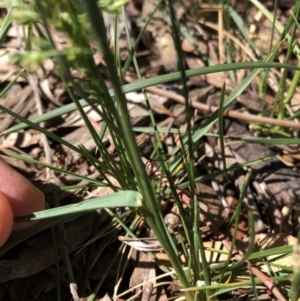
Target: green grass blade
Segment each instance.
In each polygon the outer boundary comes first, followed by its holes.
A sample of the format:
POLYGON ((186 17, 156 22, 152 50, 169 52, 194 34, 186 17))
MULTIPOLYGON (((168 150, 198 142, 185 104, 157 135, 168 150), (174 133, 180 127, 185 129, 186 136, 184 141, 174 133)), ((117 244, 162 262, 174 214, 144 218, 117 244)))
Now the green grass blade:
MULTIPOLYGON (((157 197, 149 178, 146 173, 145 168, 141 160, 138 148, 136 144, 135 139, 132 132, 129 114, 127 108, 127 102, 123 91, 120 82, 114 63, 114 58, 107 44, 106 35, 106 30, 102 14, 97 5, 97 1, 94 0, 83 3, 94 35, 98 43, 99 47, 108 69, 108 73, 111 80, 115 95, 115 100, 117 109, 117 113, 115 117, 120 123, 125 139, 122 141, 128 158, 128 163, 131 164, 132 169, 136 177, 140 190, 143 195, 146 207, 140 207, 140 210, 144 216, 148 224, 153 230, 158 239, 168 255, 173 266, 181 283, 184 287, 188 287, 189 284, 185 276, 181 263, 173 246, 170 240, 169 233, 166 227, 158 205, 157 197)), ((193 295, 188 293, 187 296, 189 301, 193 301, 193 295)), ((104 90, 105 96, 108 91, 104 90)), ((109 95, 107 100, 110 100, 109 95)))
POLYGON ((256 48, 254 44, 250 39, 247 32, 246 32, 244 23, 242 19, 238 14, 234 8, 230 5, 227 4, 223 4, 224 7, 228 12, 230 16, 235 23, 241 33, 246 40, 252 48, 253 49, 255 50, 256 48))
POLYGON ((0 154, 6 156, 22 160, 22 161, 39 165, 49 168, 57 172, 65 174, 71 176, 75 179, 84 180, 88 182, 88 183, 92 183, 96 185, 97 186, 101 185, 101 182, 97 180, 68 171, 57 167, 53 165, 48 164, 41 161, 36 160, 29 157, 24 156, 16 154, 11 152, 0 150, 0 154))
POLYGON ((12 24, 13 20, 12 22, 11 16, 13 9, 13 7, 10 7, 8 12, 7 13, 3 22, 1 25, 0 34, 0 45, 2 45, 12 24))
MULTIPOLYGON (((24 69, 22 70, 17 74, 13 80, 8 83, 0 93, 0 99, 4 98, 5 96, 13 85, 16 83, 18 79, 24 71, 24 69)), ((1 99, 0 102, 1 104, 1 99)))
POLYGON ((42 211, 33 213, 27 216, 15 218, 15 221, 19 222, 24 221, 29 221, 45 219, 54 217, 58 217, 66 215, 71 215, 81 213, 85 213, 96 210, 101 208, 124 207, 139 207, 143 206, 141 194, 135 191, 123 191, 101 197, 91 199, 74 204, 63 206, 42 211))
MULTIPOLYGON (((256 74, 250 74, 253 78, 257 75, 261 68, 283 68, 293 70, 299 70, 300 72, 300 67, 292 65, 273 62, 267 62, 262 61, 258 62, 250 62, 227 64, 194 69, 185 71, 185 74, 187 78, 199 75, 223 72, 231 70, 251 69, 255 68, 259 68, 258 70, 252 71, 256 74)), ((173 81, 179 80, 182 75, 178 72, 174 72, 166 75, 157 76, 153 78, 145 79, 132 83, 123 86, 122 90, 124 94, 152 86, 173 81)), ((60 108, 59 108, 30 120, 33 123, 38 123, 49 120, 51 119, 76 110, 76 104, 70 104, 60 108)), ((6 130, 4 133, 9 133, 17 131, 28 127, 28 124, 22 123, 6 130)), ((79 104, 83 107, 85 107, 89 105, 87 101, 83 100, 79 100, 79 104)), ((115 95, 113 88, 109 91, 111 96, 115 95)))
POLYGON ((220 150, 221 154, 223 166, 223 169, 226 169, 226 161, 225 152, 224 133, 224 120, 223 116, 224 108, 224 103, 226 87, 225 82, 224 82, 222 86, 221 91, 219 110, 218 118, 219 136, 220 150))

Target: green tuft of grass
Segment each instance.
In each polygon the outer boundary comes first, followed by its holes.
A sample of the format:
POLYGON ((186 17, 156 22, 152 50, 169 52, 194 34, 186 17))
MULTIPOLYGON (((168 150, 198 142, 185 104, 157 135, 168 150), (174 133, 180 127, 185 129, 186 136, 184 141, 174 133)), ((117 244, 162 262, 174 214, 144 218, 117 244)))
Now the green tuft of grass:
MULTIPOLYGON (((261 284, 261 280, 253 275, 249 275, 250 266, 258 256, 265 257, 271 255, 272 251, 252 252, 254 233, 250 234, 249 252, 238 262, 233 262, 231 257, 237 229, 242 202, 251 177, 250 172, 246 177, 238 206, 229 224, 235 224, 235 233, 227 262, 210 265, 206 260, 204 244, 199 225, 199 211, 198 200, 194 194, 195 183, 210 179, 220 174, 226 174, 235 169, 250 166, 263 158, 237 165, 227 169, 225 161, 225 136, 222 126, 223 112, 251 83, 260 73, 262 79, 260 89, 262 100, 266 92, 264 87, 271 67, 283 70, 271 117, 275 117, 276 105, 280 107, 277 119, 288 118, 286 109, 298 84, 300 72, 300 66, 289 65, 289 59, 293 53, 299 60, 299 47, 293 43, 299 26, 297 21, 300 13, 300 2, 297 2, 285 27, 282 27, 272 14, 264 8, 260 2, 255 0, 250 0, 273 24, 273 31, 278 31, 289 44, 285 63, 276 62, 277 54, 281 44, 271 45, 269 53, 260 61, 235 63, 230 51, 226 52, 228 64, 205 67, 200 69, 186 70, 180 43, 183 34, 193 40, 178 22, 172 1, 166 1, 173 32, 179 64, 179 71, 142 80, 137 59, 134 52, 155 11, 151 13, 135 43, 131 41, 128 27, 125 25, 131 52, 126 62, 122 64, 118 51, 117 29, 115 30, 114 51, 110 49, 107 40, 107 31, 103 17, 103 11, 113 13, 113 18, 116 29, 121 18, 126 21, 126 15, 123 7, 127 1, 83 1, 51 0, 49 1, 31 1, 29 5, 16 1, 13 5, 5 2, 10 8, 2 24, 0 35, 0 44, 4 41, 8 30, 14 20, 28 29, 24 42, 23 52, 11 55, 12 61, 25 69, 21 72, 25 75, 32 73, 47 59, 52 59, 72 103, 29 120, 0 105, 0 110, 16 118, 21 123, 6 130, 5 134, 31 127, 51 139, 73 150, 86 159, 97 170, 104 180, 97 180, 59 168, 51 164, 40 162, 24 156, 17 156, 5 151, 0 153, 43 166, 87 182, 83 187, 110 187, 115 193, 111 195, 86 201, 76 204, 49 209, 20 219, 19 221, 54 218, 43 229, 65 222, 64 214, 69 218, 84 214, 88 211, 104 208, 114 219, 100 234, 107 233, 117 226, 123 227, 126 236, 136 237, 135 229, 141 217, 153 232, 169 259, 174 270, 174 278, 180 285, 188 301, 201 300, 217 300, 217 296, 245 286, 261 284), (172 152, 173 159, 169 161, 159 134, 167 129, 158 128, 145 88, 180 79, 183 84, 185 103, 185 111, 188 122, 187 131, 181 132, 181 147, 175 147, 172 152), (194 130, 191 123, 192 110, 188 97, 187 79, 192 76, 229 71, 234 80, 236 71, 242 69, 252 70, 249 75, 226 97, 224 84, 219 108, 194 130), (44 128, 40 123, 76 110, 79 113, 96 145, 100 156, 92 155, 83 145, 77 146, 73 145, 44 128), (219 122, 221 147, 225 170, 205 176, 196 177, 194 167, 193 153, 199 142, 218 121, 219 122), (176 244, 164 221, 160 204, 160 189, 163 185, 163 176, 167 179, 169 186, 163 193, 173 195, 180 212, 180 217, 183 228, 183 240, 189 244, 189 252, 184 253, 187 260, 183 261, 180 255, 180 246, 176 244), (156 138, 156 143, 152 156, 159 161, 162 177, 153 184, 141 159, 142 155, 136 143, 134 134, 136 130, 153 132, 156 138), (151 126, 145 129, 132 127, 127 107, 125 94, 137 90, 143 91, 150 118, 151 126), (105 62, 112 89, 108 89, 103 76, 96 64, 93 56, 96 52, 100 52, 105 62), (89 105, 103 120, 101 130, 96 130, 83 109, 89 105), (188 213, 184 210, 177 188, 189 188, 191 195, 191 205, 188 213), (136 83, 124 85, 124 77, 131 61, 139 78, 136 83), (106 148, 103 139, 106 132, 111 136, 119 162, 117 163, 106 148), (68 43, 63 49, 59 49, 53 37, 53 27, 67 37, 68 43), (133 218, 126 223, 108 208, 129 207, 126 218, 130 214, 133 218), (182 168, 187 177, 185 182, 177 185, 174 171, 183 161, 182 168), (247 280, 236 283, 225 283, 232 274, 244 276, 247 280), (88 81, 81 81, 71 76, 74 70, 81 72, 88 81), (286 86, 287 70, 295 70, 290 87, 286 86), (110 175, 120 184, 116 186, 109 180, 110 175), (204 286, 196 287, 203 280, 204 286)), ((257 52, 258 50, 245 30, 241 19, 227 1, 224 7, 226 29, 230 30, 231 21, 237 26, 240 35, 257 52)), ((267 140, 259 138, 243 138, 244 141, 255 143, 259 142, 271 145, 288 143, 299 144, 299 139, 274 137, 267 140)), ((103 283, 103 276, 91 293, 88 300, 94 300, 103 283)), ((279 283, 286 281, 287 274, 274 276, 273 280, 279 283)), ((297 299, 297 279, 292 286, 293 301, 297 299)), ((113 260, 119 257, 125 246, 121 243, 113 260)), ((4 96, 21 73, 0 94, 4 96)), ((277 127, 268 130, 270 135, 282 129, 277 127)), ((253 216, 249 213, 249 223, 253 226, 253 216)), ((285 248, 284 253, 291 253, 291 248, 285 248)), ((163 1, 158 1, 156 11, 163 1)), ((113 261, 104 274, 108 273, 113 261)), ((71 186, 60 190, 76 188, 71 186)), ((38 232, 33 230, 32 235, 38 232)))

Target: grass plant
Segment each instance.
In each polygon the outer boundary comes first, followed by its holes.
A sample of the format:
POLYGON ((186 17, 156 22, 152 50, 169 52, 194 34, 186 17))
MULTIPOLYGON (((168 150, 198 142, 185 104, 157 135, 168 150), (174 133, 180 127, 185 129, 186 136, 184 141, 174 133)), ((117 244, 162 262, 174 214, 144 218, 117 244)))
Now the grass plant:
MULTIPOLYGON (((178 23, 174 1, 166 1, 178 55, 179 71, 146 79, 141 78, 135 50, 142 34, 136 40, 136 44, 130 41, 129 29, 125 26, 130 47, 130 55, 123 66, 118 56, 117 29, 114 52, 109 48, 103 12, 107 11, 113 15, 116 26, 122 17, 125 21, 124 2, 113 1, 109 4, 100 4, 96 0, 84 1, 50 0, 48 1, 30 1, 30 4, 19 1, 0 1, 9 8, 0 30, 0 42, 3 43, 9 29, 15 21, 24 25, 23 50, 11 58, 24 69, 2 91, 1 96, 4 96, 19 76, 27 76, 35 73, 40 64, 49 58, 55 63, 55 67, 72 103, 32 119, 28 120, 13 112, 0 104, 0 110, 16 118, 20 123, 6 130, 4 134, 22 130, 30 127, 44 134, 47 138, 57 142, 71 149, 87 159, 89 163, 99 172, 103 180, 97 180, 59 168, 48 162, 41 162, 25 156, 17 156, 6 151, 0 151, 2 155, 11 156, 49 168, 56 172, 67 174, 75 179, 86 180, 85 186, 60 187, 55 193, 76 188, 109 186, 115 193, 106 197, 93 199, 75 205, 61 206, 26 217, 22 220, 49 219, 49 223, 39 229, 51 227, 88 211, 104 208, 113 217, 110 225, 104 229, 102 235, 108 232, 118 225, 123 227, 125 236, 136 238, 135 230, 140 219, 144 219, 146 223, 153 231, 162 248, 168 257, 174 272, 172 277, 181 286, 187 300, 218 300, 222 294, 244 287, 256 287, 264 282, 250 267, 258 268, 258 260, 264 261, 270 255, 292 253, 292 248, 287 246, 258 252, 247 252, 243 257, 232 259, 235 237, 229 251, 229 256, 227 262, 210 264, 206 261, 204 244, 199 228, 199 208, 197 198, 194 193, 195 183, 216 177, 217 173, 196 177, 194 169, 193 153, 201 138, 206 136, 213 125, 219 121, 221 144, 224 168, 219 174, 226 174, 235 168, 243 168, 265 158, 226 168, 224 150, 227 138, 222 127, 223 112, 250 84, 259 74, 263 73, 260 89, 262 99, 266 90, 264 86, 268 77, 268 71, 275 68, 283 73, 275 98, 279 105, 279 113, 275 115, 276 103, 270 117, 279 119, 296 118, 298 112, 293 116, 288 116, 286 108, 298 86, 300 67, 289 64, 290 56, 295 55, 299 61, 299 48, 294 42, 295 36, 299 29, 300 1, 296 3, 284 28, 275 18, 259 1, 250 0, 273 24, 273 31, 280 32, 282 41, 287 41, 288 49, 284 63, 277 62, 277 54, 281 44, 271 44, 269 53, 256 61, 234 63, 230 50, 226 54, 229 64, 211 66, 198 69, 187 70, 184 64, 184 56, 181 49, 182 28, 178 23), (188 96, 187 79, 193 76, 211 73, 230 72, 235 79, 235 72, 242 69, 250 72, 229 95, 225 95, 225 84, 222 90, 221 107, 195 129, 189 121, 185 132, 181 132, 181 147, 174 147, 171 161, 165 151, 160 136, 161 132, 179 131, 176 129, 158 129, 150 102, 144 89, 148 87, 177 80, 182 80, 187 120, 191 121, 192 109, 188 96), (161 194, 159 188, 163 186, 162 179, 157 179, 157 183, 153 183, 148 175, 135 139, 134 131, 154 132, 156 140, 152 157, 159 161, 161 174, 167 179, 169 185, 164 194, 173 195, 180 212, 180 216, 184 231, 184 239, 189 246, 187 262, 181 260, 179 247, 175 243, 164 221, 160 204, 161 194), (92 154, 82 145, 76 147, 45 128, 41 123, 76 110, 79 112, 96 144, 99 155, 92 154), (132 128, 125 93, 138 90, 143 90, 152 125, 147 128, 132 128), (98 50, 103 57, 112 88, 108 89, 103 76, 95 62, 93 55, 98 50), (177 188, 188 188, 191 193, 191 204, 189 214, 184 210, 177 188), (96 130, 84 110, 89 105, 103 120, 101 130, 96 130), (137 82, 124 85, 124 77, 131 62, 140 78, 137 82), (66 36, 69 44, 62 49, 58 49, 53 36, 54 28, 66 36), (119 162, 108 152, 103 141, 106 131, 111 136, 119 162), (179 166, 183 167, 181 173, 187 174, 186 181, 177 186, 176 181, 178 176, 173 173, 179 166), (130 212, 119 217, 109 209, 113 207, 129 207, 130 212), (77 70, 90 80, 82 81, 71 76, 71 70, 77 70), (244 281, 226 283, 234 275, 244 276, 244 281), (295 71, 290 85, 287 85, 289 69, 295 71), (109 175, 118 181, 119 186, 112 184, 109 175), (128 214, 134 218, 128 220, 128 214)), ((293 138, 291 130, 257 123, 256 126, 267 131, 271 139, 257 138, 244 138, 248 143, 283 144, 299 144, 299 139, 293 138)), ((243 27, 241 21, 233 7, 227 1, 224 5, 226 30, 230 30, 230 24, 234 23, 240 31, 240 39, 245 39, 256 54, 259 52, 243 27)), ((282 270, 279 274, 271 271, 272 285, 279 286, 286 284, 292 270, 282 270)), ((95 300, 110 265, 92 291, 88 300, 95 300)), ((238 225, 240 208, 238 205, 230 223, 238 225)), ((240 205, 251 177, 249 172, 246 178, 240 200, 240 205)), ((113 259, 118 260, 125 245, 121 244, 113 259)), ((294 282, 292 289, 293 300, 297 300, 297 286, 294 282)), ((288 289, 282 289, 277 296, 288 298, 288 289)), ((16 244, 3 247, 0 251, 1 255, 16 244)), ((254 233, 250 233, 250 241, 248 251, 252 248, 254 233)), ((146 22, 142 32, 146 29, 153 15, 152 13, 146 22)), ((249 223, 253 226, 253 217, 250 212, 249 223)), ((32 235, 40 231, 35 229, 32 235)), ((233 47, 234 41, 228 43, 233 47)))

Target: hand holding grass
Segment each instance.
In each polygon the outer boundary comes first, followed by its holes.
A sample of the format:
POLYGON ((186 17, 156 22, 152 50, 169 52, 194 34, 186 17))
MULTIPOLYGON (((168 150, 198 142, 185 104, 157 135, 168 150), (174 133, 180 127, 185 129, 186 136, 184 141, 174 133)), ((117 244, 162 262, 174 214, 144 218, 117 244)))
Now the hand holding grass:
POLYGON ((12 230, 18 230, 27 228, 33 225, 36 222, 30 222, 15 224, 13 222, 14 217, 26 215, 45 209, 45 199, 43 194, 29 181, 12 168, 0 157, 0 248, 6 242, 12 230))

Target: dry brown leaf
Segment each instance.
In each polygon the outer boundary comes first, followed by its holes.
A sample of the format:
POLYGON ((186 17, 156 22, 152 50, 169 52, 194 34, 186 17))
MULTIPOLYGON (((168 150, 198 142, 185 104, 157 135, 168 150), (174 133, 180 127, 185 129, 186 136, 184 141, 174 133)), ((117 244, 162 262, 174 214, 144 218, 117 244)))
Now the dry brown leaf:
MULTIPOLYGON (((27 277, 39 272, 53 265, 55 261, 53 254, 53 242, 50 238, 52 233, 44 232, 29 239, 25 242, 19 254, 13 259, 4 259, 0 260, 0 283, 13 279, 27 277)), ((67 222, 65 240, 69 253, 75 249, 82 243, 90 237, 92 231, 95 215, 93 214, 88 214, 68 223, 67 222)), ((9 242, 14 239, 14 234, 21 236, 23 231, 14 232, 8 241, 9 242)))
POLYGON ((12 147, 23 148, 38 144, 40 141, 40 133, 32 133, 28 132, 24 133, 17 132, 9 134, 8 135, 4 137, 3 141, 1 144, 1 148, 10 148, 12 147))
MULTIPOLYGON (((99 197, 114 193, 114 191, 110 187, 109 185, 111 184, 107 184, 107 186, 104 186, 98 187, 92 191, 86 199, 88 199, 92 197, 99 197)), ((110 183, 116 187, 120 187, 120 185, 118 181, 113 177, 109 175, 106 175, 108 180, 110 181, 110 183)))
POLYGON ((136 288, 135 293, 138 294, 143 287, 142 298, 147 298, 146 300, 152 301, 156 301, 156 296, 155 291, 157 290, 153 290, 153 285, 157 282, 154 280, 150 280, 155 278, 156 276, 155 263, 153 259, 148 255, 147 254, 142 252, 140 256, 139 261, 132 274, 130 280, 129 286, 132 288, 140 284, 145 283, 142 288, 140 287, 136 288))
MULTIPOLYGON (((163 66, 165 70, 170 72, 177 70, 177 55, 171 29, 165 14, 161 11, 157 10, 154 17, 148 26, 146 32, 143 36, 143 41, 146 46, 150 49, 153 55, 151 59, 150 63, 152 67, 163 66)), ((147 16, 152 13, 154 9, 157 2, 156 0, 143 1, 142 15, 147 16)))
MULTIPOLYGON (((257 243, 263 250, 268 249, 285 246, 292 246, 296 244, 298 240, 297 239, 297 238, 291 235, 283 233, 277 233, 279 234, 271 233, 262 233, 256 235, 256 241, 257 243)), ((289 255, 289 256, 275 260, 274 263, 280 265, 288 267, 292 267, 292 255, 289 255)), ((264 265, 261 267, 263 271, 268 272, 269 270, 266 265, 264 265)), ((268 258, 266 259, 271 260, 274 258, 278 257, 278 255, 275 255, 271 256, 266 257, 268 258)), ((276 272, 280 270, 280 268, 272 267, 272 271, 276 272)))

